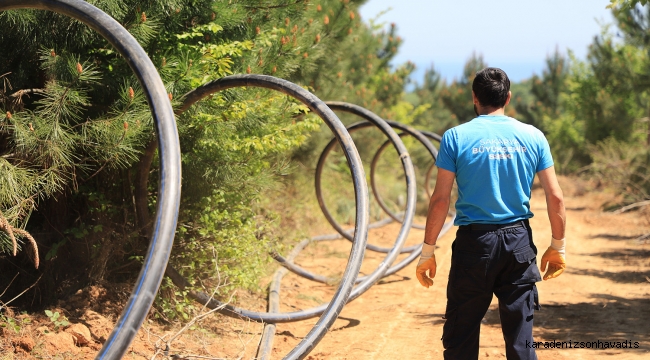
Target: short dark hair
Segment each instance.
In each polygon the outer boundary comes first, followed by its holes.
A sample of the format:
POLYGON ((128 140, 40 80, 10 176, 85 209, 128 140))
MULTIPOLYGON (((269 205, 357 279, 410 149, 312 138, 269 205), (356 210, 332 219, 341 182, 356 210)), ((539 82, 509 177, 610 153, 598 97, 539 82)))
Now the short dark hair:
POLYGON ((505 106, 510 88, 510 81, 506 73, 499 68, 487 67, 477 72, 472 85, 472 89, 476 96, 481 106, 489 106, 499 108, 501 108, 505 106))

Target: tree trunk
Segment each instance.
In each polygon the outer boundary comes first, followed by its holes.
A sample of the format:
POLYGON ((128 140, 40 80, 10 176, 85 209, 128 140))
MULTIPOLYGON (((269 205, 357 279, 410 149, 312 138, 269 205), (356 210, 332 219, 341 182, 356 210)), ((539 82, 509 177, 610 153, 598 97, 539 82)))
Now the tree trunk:
POLYGON ((146 147, 143 156, 138 164, 137 172, 137 176, 134 196, 135 196, 136 209, 139 229, 142 236, 149 237, 151 233, 151 218, 148 207, 148 183, 151 166, 157 146, 157 141, 154 137, 146 147))

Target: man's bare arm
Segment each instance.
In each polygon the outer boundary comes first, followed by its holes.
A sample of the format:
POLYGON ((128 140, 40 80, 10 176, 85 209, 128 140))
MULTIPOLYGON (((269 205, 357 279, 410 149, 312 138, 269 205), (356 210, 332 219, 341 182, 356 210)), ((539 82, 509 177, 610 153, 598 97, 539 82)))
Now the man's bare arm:
POLYGON ((428 288, 433 284, 433 278, 435 277, 437 266, 435 256, 435 244, 446 218, 450 203, 450 198, 452 186, 455 178, 455 173, 439 168, 438 170, 436 185, 430 201, 427 217, 424 242, 419 260, 416 266, 416 276, 421 285, 428 288))
POLYGON ((426 224, 424 241, 426 244, 433 245, 435 244, 447 216, 450 204, 451 192, 455 177, 455 173, 444 169, 438 168, 437 178, 435 188, 430 200, 426 224))
POLYGON ((566 215, 562 191, 560 187, 555 173, 554 166, 548 168, 537 173, 538 176, 545 193, 549 220, 551 225, 553 239, 565 239, 566 215))
POLYGON ((540 269, 547 272, 543 276, 544 280, 554 279, 563 273, 566 267, 566 257, 565 248, 566 242, 565 237, 566 217, 563 194, 558 183, 553 166, 537 173, 543 188, 546 196, 547 210, 552 232, 551 246, 546 250, 541 259, 540 269))

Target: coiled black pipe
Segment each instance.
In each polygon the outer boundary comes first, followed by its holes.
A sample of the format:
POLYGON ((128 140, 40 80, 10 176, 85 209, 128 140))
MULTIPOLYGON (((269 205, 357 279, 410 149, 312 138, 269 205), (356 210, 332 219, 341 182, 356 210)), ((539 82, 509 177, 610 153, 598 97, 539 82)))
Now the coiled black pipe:
POLYGON ((163 83, 156 69, 146 53, 132 35, 115 20, 97 8, 81 0, 0 0, 0 11, 27 8, 47 10, 71 17, 84 23, 99 33, 121 54, 134 72, 144 91, 152 113, 160 146, 160 174, 156 216, 150 244, 132 294, 114 328, 98 354, 96 359, 121 359, 127 350, 150 309, 162 279, 169 257, 176 227, 179 207, 181 173, 179 140, 173 111, 163 83))
MULTIPOLYGON (((407 205, 407 215, 393 250, 387 254, 386 258, 371 275, 364 277, 364 281, 353 290, 350 300, 359 296, 368 289, 383 276, 397 256, 407 236, 415 209, 415 186, 414 171, 405 147, 395 132, 381 118, 360 107, 354 110, 363 113, 374 121, 390 139, 396 140, 395 145, 402 160, 406 176, 408 194, 407 205)), ((204 293, 190 291, 189 295, 204 304, 211 308, 222 307, 221 312, 229 316, 244 317, 257 321, 262 321, 271 323, 295 321, 317 316, 327 309, 327 305, 320 306, 307 310, 288 313, 254 312, 227 305, 211 298, 204 293)), ((306 355, 318 342, 306 340, 311 334, 319 331, 316 325, 303 341, 287 355, 287 358, 299 358, 306 355)), ((184 279, 174 270, 170 268, 167 273, 177 285, 182 288, 189 286, 188 282, 184 279)), ((200 98, 215 91, 202 91, 202 96, 186 96, 186 101, 180 111, 186 110, 189 106, 185 103, 194 103, 200 98)), ((318 341, 325 335, 323 333, 319 335, 318 341)), ((348 279, 344 273, 343 280, 348 279)), ((214 88, 222 89, 223 85, 214 88)), ((260 75, 247 75, 251 77, 260 75)), ((225 78, 217 81, 222 82, 225 78)))
MULTIPOLYGON (((298 85, 285 80, 265 75, 250 74, 229 76, 210 82, 195 89, 186 94, 179 112, 182 112, 201 99, 216 92, 235 87, 261 87, 279 91, 298 99, 324 120, 333 133, 335 138, 342 147, 352 174, 355 193, 356 211, 354 242, 342 280, 329 304, 311 312, 277 313, 265 313, 253 312, 230 306, 224 306, 221 312, 227 315, 247 318, 257 321, 274 322, 293 321, 299 318, 308 318, 322 315, 310 332, 303 339, 285 358, 290 359, 300 359, 307 355, 322 338, 333 323, 349 298, 361 265, 367 240, 369 210, 367 188, 363 166, 355 146, 348 132, 335 114, 318 98, 298 85)), ((189 296, 213 309, 225 305, 201 292, 190 291, 189 296)), ((178 287, 183 288, 188 287, 188 282, 170 266, 166 273, 178 287)), ((405 224, 413 221, 405 217, 405 224)))

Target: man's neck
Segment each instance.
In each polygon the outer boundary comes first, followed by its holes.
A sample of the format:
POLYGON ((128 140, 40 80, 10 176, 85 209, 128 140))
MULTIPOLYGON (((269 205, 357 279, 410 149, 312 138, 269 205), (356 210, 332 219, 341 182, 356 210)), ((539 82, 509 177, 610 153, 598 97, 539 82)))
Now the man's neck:
POLYGON ((503 107, 501 108, 493 108, 481 109, 480 115, 495 116, 501 115, 501 116, 505 115, 505 111, 503 107))

